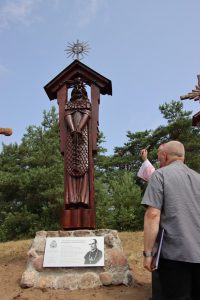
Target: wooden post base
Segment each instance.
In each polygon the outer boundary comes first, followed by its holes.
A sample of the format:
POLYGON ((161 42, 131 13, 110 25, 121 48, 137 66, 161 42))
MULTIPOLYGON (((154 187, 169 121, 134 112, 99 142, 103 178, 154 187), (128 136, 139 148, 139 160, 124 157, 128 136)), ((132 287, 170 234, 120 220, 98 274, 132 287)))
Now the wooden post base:
POLYGON ((95 210, 93 209, 79 208, 77 209, 63 209, 61 217, 61 225, 62 225, 64 229, 95 229, 96 224, 95 223, 95 210))

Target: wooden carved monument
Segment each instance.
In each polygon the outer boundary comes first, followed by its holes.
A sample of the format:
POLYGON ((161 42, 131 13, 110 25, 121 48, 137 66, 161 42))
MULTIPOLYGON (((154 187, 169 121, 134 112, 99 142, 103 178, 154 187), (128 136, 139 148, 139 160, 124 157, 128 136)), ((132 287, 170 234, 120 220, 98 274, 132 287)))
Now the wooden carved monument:
MULTIPOLYGON (((195 101, 199 100, 200 102, 200 75, 197 75, 198 83, 198 85, 196 85, 196 89, 191 92, 186 95, 180 97, 181 100, 189 99, 191 100, 193 99, 195 101)), ((194 115, 192 121, 192 125, 195 126, 200 126, 200 111, 194 115)))
POLYGON ((47 84, 44 88, 50 100, 57 99, 59 107, 60 150, 64 158, 64 206, 61 218, 61 223, 64 229, 81 229, 86 228, 91 229, 95 228, 95 210, 94 187, 94 156, 97 151, 97 141, 98 135, 100 94, 104 94, 112 95, 112 86, 111 81, 82 63, 76 59, 66 68, 47 84), (88 88, 90 91, 90 100, 87 92, 88 88))

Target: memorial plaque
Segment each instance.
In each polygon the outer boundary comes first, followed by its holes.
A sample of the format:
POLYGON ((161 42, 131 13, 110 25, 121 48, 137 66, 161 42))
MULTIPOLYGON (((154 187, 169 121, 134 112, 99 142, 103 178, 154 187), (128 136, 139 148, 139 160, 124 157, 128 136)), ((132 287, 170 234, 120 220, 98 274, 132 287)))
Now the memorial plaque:
POLYGON ((104 237, 93 237, 48 237, 46 240, 45 252, 44 257, 43 267, 87 267, 104 266, 104 237))

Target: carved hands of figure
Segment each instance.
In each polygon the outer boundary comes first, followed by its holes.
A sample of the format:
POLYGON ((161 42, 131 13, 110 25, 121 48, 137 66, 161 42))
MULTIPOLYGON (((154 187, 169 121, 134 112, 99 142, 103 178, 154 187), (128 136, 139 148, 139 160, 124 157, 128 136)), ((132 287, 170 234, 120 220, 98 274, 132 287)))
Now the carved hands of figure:
POLYGON ((70 131, 72 132, 70 133, 72 137, 74 143, 79 144, 83 142, 83 133, 81 131, 77 130, 72 130, 74 131, 70 131))
POLYGON ((87 123, 88 120, 90 116, 89 111, 85 111, 85 112, 81 119, 79 124, 78 125, 76 129, 72 118, 72 114, 69 114, 65 117, 67 125, 68 125, 71 131, 70 133, 74 141, 80 140, 80 142, 83 138, 83 134, 82 131, 87 123))

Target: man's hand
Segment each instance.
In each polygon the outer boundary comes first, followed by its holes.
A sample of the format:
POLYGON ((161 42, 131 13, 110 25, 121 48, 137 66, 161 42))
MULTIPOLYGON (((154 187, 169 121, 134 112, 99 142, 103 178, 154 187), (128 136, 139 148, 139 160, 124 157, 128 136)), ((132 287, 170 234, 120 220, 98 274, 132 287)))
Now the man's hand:
POLYGON ((140 156, 143 161, 147 160, 148 154, 148 153, 147 149, 142 149, 140 152, 140 156))
POLYGON ((150 257, 144 257, 143 264, 144 268, 148 270, 150 272, 151 272, 155 269, 152 268, 152 263, 153 257, 152 256, 150 257))

